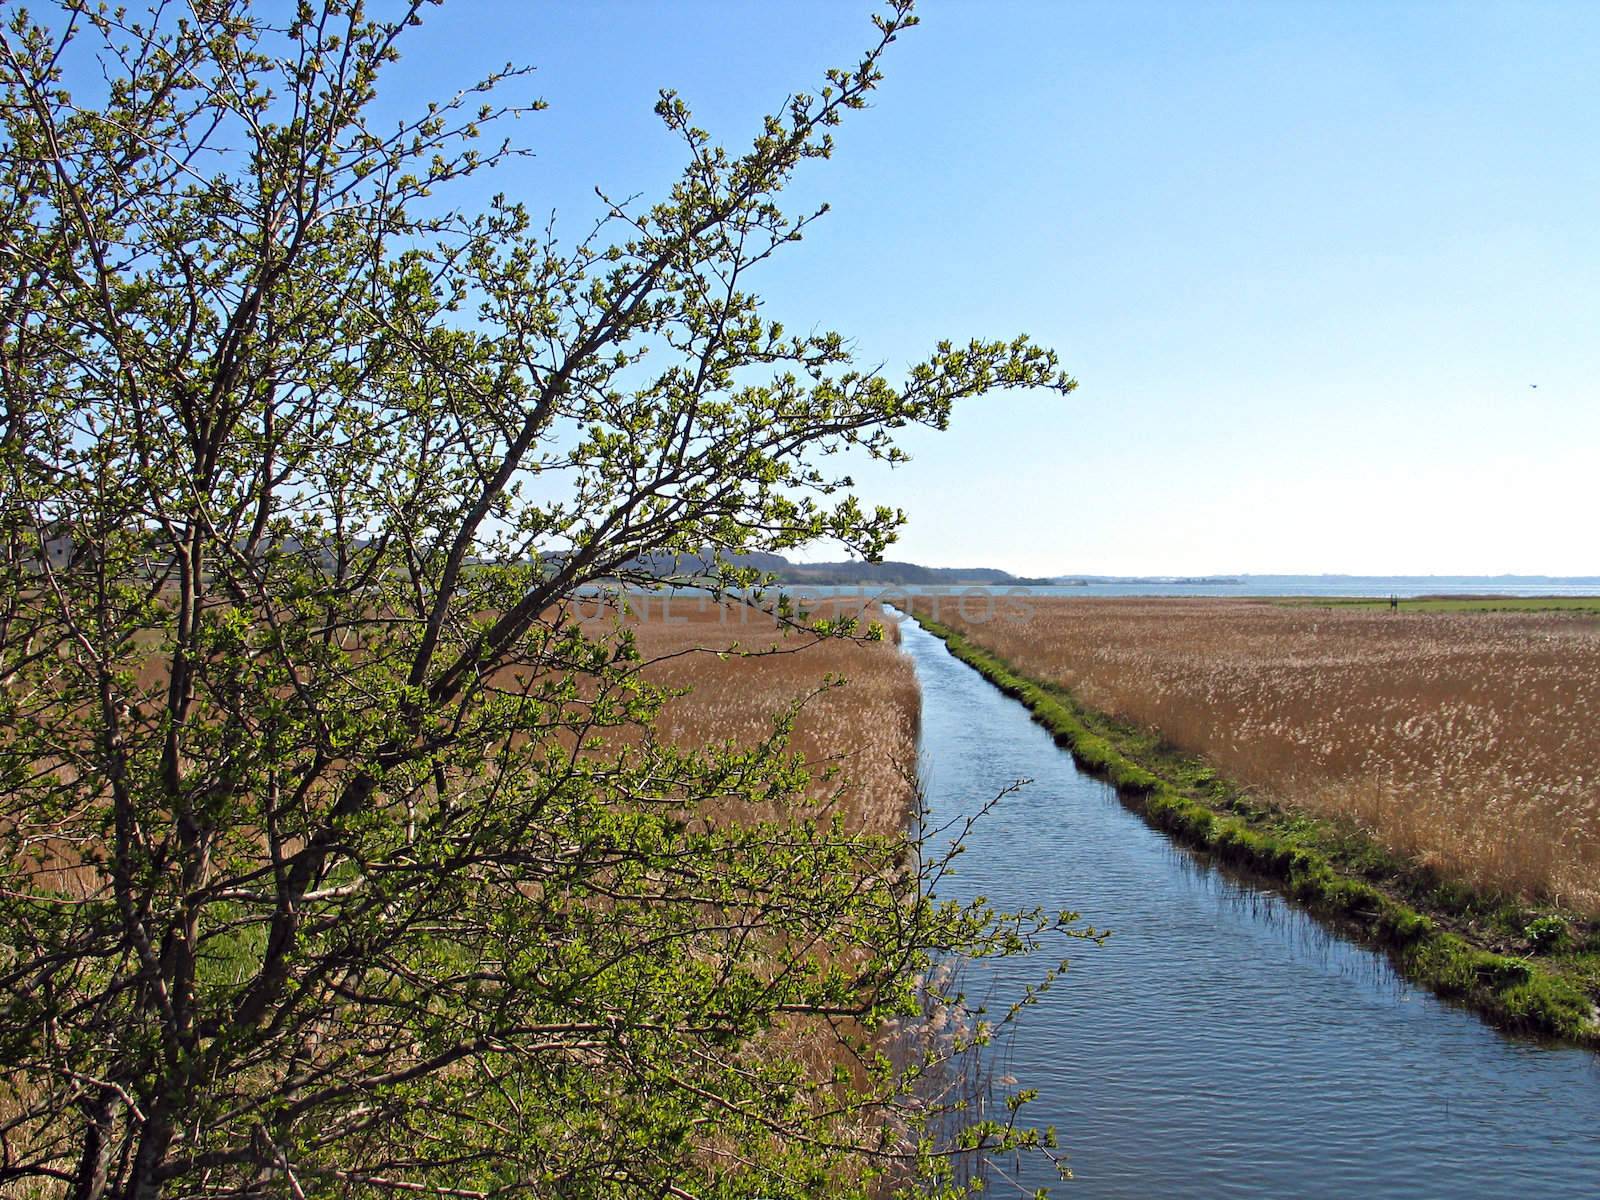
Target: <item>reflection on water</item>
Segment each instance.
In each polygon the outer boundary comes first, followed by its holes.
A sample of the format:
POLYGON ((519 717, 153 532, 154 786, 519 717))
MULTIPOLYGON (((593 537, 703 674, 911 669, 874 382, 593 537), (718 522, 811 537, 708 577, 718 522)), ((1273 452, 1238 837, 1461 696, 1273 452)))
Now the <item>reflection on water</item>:
MULTIPOLYGON (((1338 939, 1278 895, 1223 873, 1175 845, 1124 808, 1107 785, 1083 775, 1023 709, 948 655, 942 644, 908 622, 903 635, 923 688, 923 778, 933 825, 962 817, 1021 777, 1034 781, 982 820, 942 895, 986 895, 999 907, 1068 908, 1113 934, 1102 946, 1072 944, 1072 965, 1001 1049, 997 1069, 1042 1092, 1025 1112, 1034 1124, 1055 1124, 1077 1180, 1053 1188, 1058 1195, 1106 1197, 1317 1196, 1587 1197, 1600 1195, 1600 1055, 1503 1037, 1469 1014, 1404 983, 1382 956, 1338 939)), ((970 994, 1012 997, 1038 972, 1025 961, 970 964, 970 994)), ((1018 1188, 1055 1183, 1048 1163, 1023 1162, 1015 1178, 1018 1188)), ((994 1178, 991 1195, 1012 1194, 1006 1178, 994 1178)))
MULTIPOLYGON (((1253 882, 1248 873, 1230 864, 1222 864, 1209 855, 1188 848, 1162 838, 1172 868, 1189 876, 1195 888, 1204 888, 1229 919, 1247 920, 1270 927, 1289 943, 1298 958, 1320 964, 1325 971, 1357 975, 1369 988, 1387 989, 1398 1003, 1420 991, 1395 971, 1386 958, 1376 953, 1357 951, 1324 923, 1307 919, 1306 914, 1269 886, 1253 882), (1232 886, 1210 887, 1218 877, 1232 886)), ((1115 796, 1110 786, 1105 784, 1108 795, 1115 796)))

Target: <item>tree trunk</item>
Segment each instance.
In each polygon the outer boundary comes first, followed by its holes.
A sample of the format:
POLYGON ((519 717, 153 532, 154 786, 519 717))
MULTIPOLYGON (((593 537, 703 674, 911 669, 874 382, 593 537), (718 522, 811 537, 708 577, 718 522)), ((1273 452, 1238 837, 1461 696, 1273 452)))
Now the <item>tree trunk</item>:
POLYGON ((118 1200, 159 1200, 160 1186, 157 1173, 164 1161, 173 1132, 173 1124, 163 1102, 157 1110, 150 1113, 144 1125, 130 1175, 118 1200))
POLYGON ((121 1099, 114 1089, 102 1088, 93 1100, 84 1102, 86 1124, 82 1153, 71 1195, 73 1200, 100 1200, 105 1192, 113 1143, 113 1132, 121 1099))

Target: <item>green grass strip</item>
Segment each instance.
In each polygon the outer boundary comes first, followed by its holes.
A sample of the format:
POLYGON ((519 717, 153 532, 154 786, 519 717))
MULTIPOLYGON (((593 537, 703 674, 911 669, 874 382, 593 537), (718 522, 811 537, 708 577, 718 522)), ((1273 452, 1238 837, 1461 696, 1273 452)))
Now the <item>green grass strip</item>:
MULTIPOLYGON (((918 615, 920 626, 945 642, 950 652, 1008 695, 1022 702, 1082 768, 1114 784, 1123 798, 1152 824, 1179 840, 1272 881, 1295 900, 1388 951, 1405 978, 1469 1006, 1500 1027, 1600 1048, 1600 1014, 1592 995, 1600 990, 1600 957, 1593 933, 1580 951, 1563 960, 1496 953, 1445 927, 1462 912, 1461 902, 1428 915, 1370 880, 1342 868, 1347 854, 1330 854, 1306 834, 1314 822, 1301 816, 1287 822, 1288 832, 1272 826, 1273 815, 1246 805, 1221 808, 1196 796, 1198 782, 1217 799, 1238 793, 1206 772, 1191 772, 1188 786, 1173 781, 1162 762, 1154 769, 1135 760, 1119 742, 1146 749, 1155 743, 1130 731, 1097 732, 1090 723, 1106 726, 1061 690, 1028 677, 947 626, 918 615), (1551 967, 1561 961, 1576 978, 1551 967)), ((1353 861, 1395 865, 1370 844, 1353 861)), ((1315 834, 1348 847, 1350 831, 1325 828, 1315 834)), ((1434 894, 1461 896, 1460 887, 1434 894)))

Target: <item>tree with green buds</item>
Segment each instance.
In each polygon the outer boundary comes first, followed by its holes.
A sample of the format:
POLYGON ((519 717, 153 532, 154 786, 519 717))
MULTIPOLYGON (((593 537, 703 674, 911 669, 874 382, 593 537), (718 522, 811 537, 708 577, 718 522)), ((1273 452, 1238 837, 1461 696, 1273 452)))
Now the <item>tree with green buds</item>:
MULTIPOLYGON (((716 144, 670 91, 656 110, 683 147, 683 173, 656 204, 606 203, 595 231, 568 245, 503 195, 476 212, 450 204, 451 185, 523 152, 495 135, 525 72, 510 66, 397 124, 378 120, 377 84, 426 6, 417 0, 375 17, 360 0, 156 4, 146 13, 63 0, 47 15, 10 8, 0 35, 0 1150, 0 1192, 91 1200, 283 1196, 789 1197, 940 1185, 942 1155, 1040 1140, 1009 1121, 936 1138, 917 1063, 892 1063, 873 1030, 915 1003, 915 977, 939 954, 1019 951, 1061 919, 938 902, 929 884, 943 866, 906 839, 868 836, 808 816, 805 772, 776 734, 754 750, 673 748, 651 733, 662 704, 625 632, 579 625, 571 605, 595 587, 658 584, 655 557, 715 551, 702 580, 721 595, 763 583, 737 556, 835 539, 871 559, 891 542, 902 514, 862 504, 828 464, 837 453, 898 462, 897 429, 946 426, 955 402, 997 388, 1071 389, 1053 354, 1025 340, 945 342, 898 381, 856 366, 839 333, 792 333, 764 314, 750 276, 815 219, 780 208, 778 193, 879 83, 882 54, 915 21, 909 0, 889 2, 862 59, 785 103, 741 152, 716 144), (848 1020, 860 1029, 861 1076, 817 1079, 766 1036, 778 1023, 848 1020), (725 827, 693 816, 728 795, 789 802, 789 818, 725 827)), ((850 636, 844 621, 795 636, 850 636)))

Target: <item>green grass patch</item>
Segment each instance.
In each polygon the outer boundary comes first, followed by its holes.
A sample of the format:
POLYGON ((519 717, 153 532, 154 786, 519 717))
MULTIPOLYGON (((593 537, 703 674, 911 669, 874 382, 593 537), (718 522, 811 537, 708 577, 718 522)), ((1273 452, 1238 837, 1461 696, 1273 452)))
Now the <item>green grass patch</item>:
POLYGON ((1311 910, 1387 951, 1406 978, 1469 1005, 1498 1026, 1600 1048, 1600 927, 1548 907, 1530 906, 1437 877, 1391 855, 1360 830, 1261 802, 1217 775, 1202 761, 1182 755, 1154 734, 1085 708, 1063 689, 1029 677, 947 626, 920 616, 921 627, 944 641, 952 654, 1025 706, 1083 768, 1114 783, 1125 802, 1175 839, 1268 880, 1311 910))

